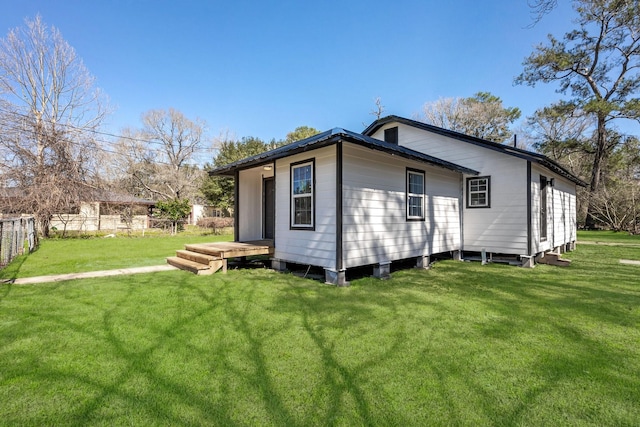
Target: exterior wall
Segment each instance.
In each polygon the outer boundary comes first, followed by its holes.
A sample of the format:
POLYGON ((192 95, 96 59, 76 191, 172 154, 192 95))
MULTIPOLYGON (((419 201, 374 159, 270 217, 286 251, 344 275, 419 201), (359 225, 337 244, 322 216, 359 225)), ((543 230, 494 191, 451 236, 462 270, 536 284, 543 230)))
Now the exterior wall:
POLYGON ((464 176, 463 223, 463 250, 477 252, 485 249, 489 252, 520 255, 528 253, 526 169, 527 161, 522 159, 451 138, 401 124, 390 124, 383 127, 373 134, 374 138, 383 139, 385 128, 398 126, 399 144, 423 153, 479 171, 481 176, 491 176, 490 208, 466 208, 466 179, 470 176, 464 176))
POLYGON ((227 216, 223 210, 213 206, 205 205, 195 204, 191 206, 191 211, 189 215, 189 224, 196 225, 200 219, 206 218, 217 217, 222 217, 227 216))
MULTIPOLYGON (((532 255, 540 252, 549 250, 552 247, 550 241, 541 241, 541 223, 540 219, 541 197, 540 177, 542 169, 532 166, 531 179, 530 183, 532 200, 531 205, 531 237, 532 255)), ((547 200, 548 206, 550 206, 550 202, 549 199, 547 200)), ((548 236, 550 235, 548 227, 547 229, 548 236)))
POLYGON ((238 223, 239 241, 261 240, 263 236, 263 178, 273 176, 273 170, 268 171, 261 167, 239 171, 240 178, 239 189, 238 212, 238 223))
MULTIPOLYGON (((276 175, 275 184, 276 188, 275 237, 276 244, 274 258, 296 263, 319 266, 330 269, 336 269, 336 145, 307 152, 276 161, 275 171, 276 175), (315 230, 298 230, 290 228, 290 199, 291 163, 305 161, 315 159, 315 230)), ((245 207, 241 205, 240 210, 244 211, 245 207)))
POLYGON ((189 217, 189 224, 193 225, 197 225, 198 220, 206 216, 206 206, 198 204, 193 204, 191 207, 191 211, 189 217))
POLYGON ((125 221, 121 215, 101 215, 100 210, 100 202, 81 202, 78 214, 58 214, 54 215, 51 221, 50 226, 60 230, 87 232, 100 231, 110 231, 117 232, 123 230, 143 230, 148 228, 148 219, 147 215, 133 215, 129 224, 125 221))
POLYGON ((346 143, 343 150, 343 259, 345 268, 379 263, 460 249, 460 174, 444 169, 388 155, 346 143), (406 173, 407 167, 425 171, 425 221, 406 221, 406 173))
POLYGON ((145 215, 136 215, 132 217, 130 226, 124 221, 120 215, 111 215, 89 216, 82 214, 65 214, 55 215, 51 221, 50 226, 59 230, 76 231, 86 232, 97 231, 111 231, 116 232, 129 229, 134 230, 142 230, 148 228, 148 217, 145 215))
POLYGON ((556 247, 576 240, 577 221, 576 200, 576 185, 571 182, 540 167, 533 165, 531 177, 532 199, 532 249, 534 253, 552 250, 556 247), (554 179, 554 185, 548 187, 547 202, 547 240, 541 240, 541 232, 540 207, 541 203, 540 178, 541 174, 549 179, 554 179))
POLYGON ((554 229, 553 233, 554 247, 560 246, 577 240, 577 220, 576 197, 576 185, 565 179, 559 177, 555 179, 555 184, 553 188, 553 215, 554 229))

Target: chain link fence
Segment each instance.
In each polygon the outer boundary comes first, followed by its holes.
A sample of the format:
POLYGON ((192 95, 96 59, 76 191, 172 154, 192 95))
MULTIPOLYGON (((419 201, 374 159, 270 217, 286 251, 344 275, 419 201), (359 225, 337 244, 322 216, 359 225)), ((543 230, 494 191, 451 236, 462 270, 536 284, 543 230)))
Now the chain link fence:
POLYGON ((24 218, 0 219, 0 268, 2 268, 11 262, 17 256, 23 254, 27 249, 30 254, 36 247, 37 241, 35 222, 33 217, 24 218))

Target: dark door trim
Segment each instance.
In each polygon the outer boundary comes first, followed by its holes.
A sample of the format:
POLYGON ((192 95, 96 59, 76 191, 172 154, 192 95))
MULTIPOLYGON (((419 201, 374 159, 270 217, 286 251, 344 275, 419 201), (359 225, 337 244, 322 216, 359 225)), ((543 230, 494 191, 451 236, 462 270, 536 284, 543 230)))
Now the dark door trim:
POLYGON ((240 228, 239 219, 239 210, 240 206, 239 201, 239 197, 240 175, 239 170, 236 170, 234 174, 234 214, 233 212, 234 220, 234 241, 237 242, 239 241, 239 226, 240 228))
POLYGON ((263 227, 262 234, 264 239, 274 239, 275 235, 275 176, 270 177, 263 177, 263 187, 262 191, 263 203, 263 227), (269 190, 268 186, 271 186, 271 198, 268 194, 269 190))
POLYGON ((532 232, 533 221, 532 216, 532 173, 531 162, 527 161, 526 177, 527 183, 526 182, 527 206, 527 248, 528 252, 527 255, 531 256, 533 251, 532 232))

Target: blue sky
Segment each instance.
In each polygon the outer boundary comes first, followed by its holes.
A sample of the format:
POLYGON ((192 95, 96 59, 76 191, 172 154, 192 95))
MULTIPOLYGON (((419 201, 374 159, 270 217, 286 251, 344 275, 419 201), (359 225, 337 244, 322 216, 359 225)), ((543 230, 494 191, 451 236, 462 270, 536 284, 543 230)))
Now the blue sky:
POLYGON ((502 98, 506 106, 521 108, 524 117, 560 98, 552 85, 514 86, 513 80, 522 70, 522 60, 550 33, 560 36, 572 28, 573 11, 567 1, 533 28, 527 28, 531 21, 527 0, 367 1, 184 1, 0 0, 0 34, 3 38, 9 30, 40 13, 45 23, 56 26, 82 59, 116 109, 104 130, 118 134, 122 128, 140 126, 140 114, 155 108, 176 108, 191 118, 200 118, 207 121, 212 138, 227 130, 238 137, 281 138, 298 126, 309 125, 323 131, 336 126, 359 132, 373 120, 374 98, 380 97, 386 113, 410 117, 419 112, 424 103, 444 97, 468 97, 479 91, 488 91, 502 98))

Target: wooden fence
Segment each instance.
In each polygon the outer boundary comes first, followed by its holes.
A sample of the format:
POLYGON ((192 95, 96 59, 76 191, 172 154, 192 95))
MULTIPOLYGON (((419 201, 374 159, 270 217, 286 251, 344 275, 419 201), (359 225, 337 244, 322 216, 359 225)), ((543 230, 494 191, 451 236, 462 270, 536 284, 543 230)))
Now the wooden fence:
POLYGON ((17 256, 23 254, 27 249, 30 254, 36 247, 37 243, 37 237, 35 223, 35 219, 32 217, 24 218, 0 219, 0 269, 8 264, 17 256))

